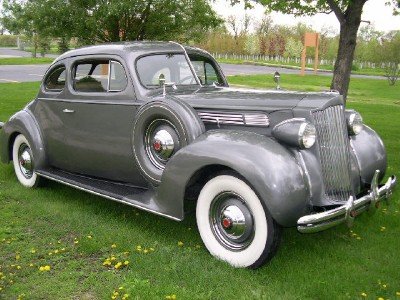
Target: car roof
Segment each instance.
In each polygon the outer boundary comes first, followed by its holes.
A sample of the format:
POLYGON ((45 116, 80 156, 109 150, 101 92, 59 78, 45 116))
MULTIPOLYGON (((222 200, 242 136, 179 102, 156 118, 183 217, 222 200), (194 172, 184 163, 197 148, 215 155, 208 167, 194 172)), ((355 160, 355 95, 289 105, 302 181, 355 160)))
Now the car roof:
POLYGON ((189 47, 185 47, 175 42, 153 41, 133 41, 131 42, 127 42, 111 43, 89 46, 71 50, 59 56, 55 61, 55 62, 66 58, 85 55, 92 55, 113 54, 123 56, 129 53, 134 53, 138 56, 148 53, 165 52, 183 52, 184 49, 189 49, 193 50, 196 48, 189 47))

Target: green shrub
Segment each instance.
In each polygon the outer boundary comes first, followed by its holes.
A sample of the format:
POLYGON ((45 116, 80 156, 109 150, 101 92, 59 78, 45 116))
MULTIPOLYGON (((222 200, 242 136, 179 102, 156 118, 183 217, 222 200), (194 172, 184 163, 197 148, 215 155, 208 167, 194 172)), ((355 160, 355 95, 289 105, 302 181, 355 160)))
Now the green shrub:
POLYGON ((17 47, 17 40, 18 36, 12 35, 0 35, 0 47, 17 47))

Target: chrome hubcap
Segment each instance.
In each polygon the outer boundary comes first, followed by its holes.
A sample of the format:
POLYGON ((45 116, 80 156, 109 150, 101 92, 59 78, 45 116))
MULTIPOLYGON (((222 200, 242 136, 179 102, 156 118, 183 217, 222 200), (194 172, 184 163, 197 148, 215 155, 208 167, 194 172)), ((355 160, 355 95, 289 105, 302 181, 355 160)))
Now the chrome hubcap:
POLYGON ((145 142, 146 152, 149 158, 153 165, 159 169, 163 170, 166 164, 171 157, 179 148, 179 138, 176 130, 174 126, 170 121, 163 119, 158 119, 151 122, 147 128, 145 134, 145 142))
POLYGON ((243 199, 237 194, 230 192, 224 192, 217 196, 211 203, 210 216, 210 220, 211 228, 215 236, 221 244, 229 250, 238 251, 245 249, 252 241, 254 237, 254 226, 253 217, 250 210, 243 199))
POLYGON ((32 177, 33 173, 33 161, 31 153, 31 151, 28 145, 24 144, 22 144, 19 149, 18 153, 18 157, 19 167, 21 171, 25 178, 29 179, 32 177))

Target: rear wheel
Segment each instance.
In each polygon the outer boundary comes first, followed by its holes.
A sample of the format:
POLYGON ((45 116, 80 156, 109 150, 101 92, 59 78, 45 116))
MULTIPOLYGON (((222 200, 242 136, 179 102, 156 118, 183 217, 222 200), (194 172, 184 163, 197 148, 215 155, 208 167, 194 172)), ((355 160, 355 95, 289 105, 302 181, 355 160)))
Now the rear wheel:
POLYGON ((254 191, 244 180, 232 175, 220 175, 207 182, 200 193, 197 204, 196 215, 198 228, 203 241, 206 247, 212 255, 237 267, 241 267, 256 268, 261 266, 273 257, 279 244, 281 231, 280 227, 276 223, 260 201, 257 195, 254 191))
POLYGON ((14 141, 12 155, 13 163, 16 176, 19 181, 23 186, 31 188, 36 187, 39 183, 40 178, 34 171, 34 159, 32 151, 29 143, 23 134, 19 134, 14 141))

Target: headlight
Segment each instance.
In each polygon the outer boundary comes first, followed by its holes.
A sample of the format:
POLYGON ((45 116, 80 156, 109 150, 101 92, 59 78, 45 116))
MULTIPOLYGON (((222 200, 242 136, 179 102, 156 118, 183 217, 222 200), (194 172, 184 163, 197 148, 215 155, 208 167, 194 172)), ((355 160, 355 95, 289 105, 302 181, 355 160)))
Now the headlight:
POLYGON ((347 112, 346 110, 347 127, 348 127, 349 134, 353 135, 357 135, 358 134, 362 131, 363 127, 363 120, 361 116, 358 112, 352 110, 348 110, 347 112))
POLYGON ((311 148, 314 144, 316 140, 316 129, 314 125, 309 123, 303 123, 300 127, 298 135, 299 139, 299 143, 301 148, 307 148, 305 149, 311 148))
POLYGON ((303 149, 307 149, 312 147, 316 140, 316 130, 314 125, 308 122, 302 118, 296 118, 292 119, 286 120, 278 124, 273 128, 272 133, 275 138, 291 146, 298 147, 303 149))

